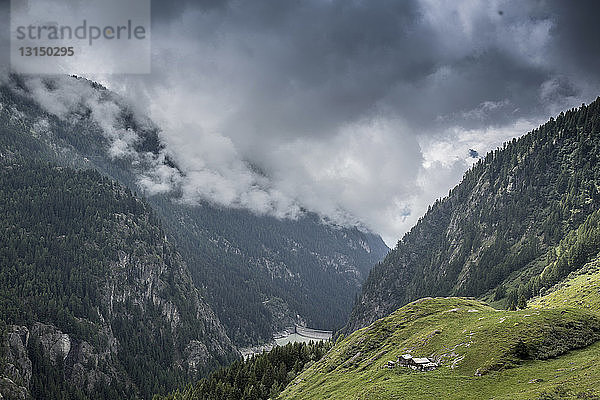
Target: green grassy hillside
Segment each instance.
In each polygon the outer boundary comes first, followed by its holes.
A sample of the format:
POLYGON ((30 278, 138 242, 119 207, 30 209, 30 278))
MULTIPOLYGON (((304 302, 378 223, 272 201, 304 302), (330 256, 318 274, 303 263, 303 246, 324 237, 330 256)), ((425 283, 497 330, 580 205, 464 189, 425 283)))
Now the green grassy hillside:
POLYGON ((592 312, 573 308, 557 309, 529 309, 517 311, 496 310, 479 301, 461 298, 428 298, 408 304, 390 315, 340 341, 326 356, 295 379, 281 395, 282 399, 424 399, 513 399, 596 398, 593 391, 600 387, 600 368, 596 364, 600 357, 600 343, 595 343, 600 337, 600 319, 592 312), (385 367, 386 363, 404 353, 436 359, 441 363, 441 368, 430 372, 416 372, 400 367, 389 369, 385 367))
POLYGON ((529 307, 537 309, 544 308, 580 307, 600 314, 600 255, 579 270, 570 274, 568 278, 553 287, 542 297, 536 297, 529 302, 529 307))

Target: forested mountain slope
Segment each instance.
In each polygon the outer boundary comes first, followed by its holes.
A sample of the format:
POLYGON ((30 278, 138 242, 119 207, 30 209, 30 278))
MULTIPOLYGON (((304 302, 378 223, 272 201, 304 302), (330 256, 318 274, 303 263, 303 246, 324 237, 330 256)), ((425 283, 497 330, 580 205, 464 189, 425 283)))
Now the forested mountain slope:
POLYGON ((244 210, 179 205, 175 208, 169 207, 159 208, 174 231, 197 284, 205 289, 210 303, 228 329, 228 333, 234 342, 241 345, 255 343, 257 339, 269 339, 274 331, 298 323, 321 329, 336 329, 342 327, 347 320, 356 296, 369 270, 389 250, 379 237, 357 230, 324 225, 315 215, 309 214, 298 220, 282 220, 271 217, 261 217, 244 210), (172 221, 179 221, 175 227, 172 221))
POLYGON ((372 270, 346 328, 348 332, 361 328, 415 299, 426 296, 454 295, 465 296, 486 296, 511 308, 560 281, 571 271, 580 267, 600 251, 600 239, 597 210, 600 206, 600 98, 592 104, 568 111, 518 139, 514 139, 477 162, 465 175, 461 183, 449 192, 447 197, 436 202, 381 263, 372 270))
POLYGON ((151 398, 154 393, 162 393, 235 359, 237 353, 214 313, 195 289, 185 263, 165 235, 156 215, 147 204, 134 196, 130 190, 94 171, 81 171, 30 161, 22 163, 19 156, 8 157, 5 151, 0 160, 0 348, 0 393, 6 398, 60 398, 64 399, 151 398))
MULTIPOLYGON (((261 216, 239 209, 225 209, 206 203, 191 205, 178 201, 177 189, 167 194, 149 195, 147 199, 163 222, 168 234, 185 260, 195 284, 217 314, 231 339, 239 346, 270 340, 274 331, 295 323, 305 323, 316 328, 333 329, 344 326, 356 296, 371 267, 385 256, 389 249, 377 235, 324 223, 314 214, 306 213, 297 220, 282 220, 268 216, 261 216)), ((121 99, 101 86, 82 79, 65 77, 42 79, 13 76, 0 87, 0 153, 7 158, 41 159, 66 166, 95 169, 127 186, 133 191, 140 191, 140 179, 152 179, 166 170, 177 168, 159 140, 159 129, 150 121, 138 115, 121 99), (124 145, 119 139, 130 140, 124 149, 114 144, 124 145), (125 154, 113 155, 115 150, 125 154)))

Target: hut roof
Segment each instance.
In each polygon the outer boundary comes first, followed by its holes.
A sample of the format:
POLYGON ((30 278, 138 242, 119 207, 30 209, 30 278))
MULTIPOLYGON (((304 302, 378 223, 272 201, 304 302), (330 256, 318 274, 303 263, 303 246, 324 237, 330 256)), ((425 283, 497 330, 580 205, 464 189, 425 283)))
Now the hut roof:
POLYGON ((430 360, 427 358, 413 358, 413 361, 418 364, 425 364, 430 363, 430 360))

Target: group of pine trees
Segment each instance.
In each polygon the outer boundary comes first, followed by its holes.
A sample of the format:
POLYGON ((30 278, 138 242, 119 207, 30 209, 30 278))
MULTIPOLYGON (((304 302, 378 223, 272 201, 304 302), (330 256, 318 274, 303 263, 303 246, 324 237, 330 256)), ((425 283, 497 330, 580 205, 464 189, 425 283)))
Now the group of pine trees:
POLYGON ((525 308, 527 299, 539 295, 543 295, 546 290, 566 277, 572 272, 580 268, 594 257, 600 253, 600 211, 595 211, 586 218, 585 222, 575 229, 571 231, 560 241, 558 245, 550 249, 538 263, 545 266, 542 272, 529 279, 526 283, 514 288, 507 292, 502 293, 504 286, 498 288, 495 295, 495 300, 499 300, 506 295, 508 309, 525 308))
POLYGON ((275 399, 284 388, 302 371, 323 357, 333 344, 328 341, 323 342, 295 343, 280 347, 275 347, 271 351, 256 355, 244 361, 237 361, 232 364, 213 373, 207 378, 202 379, 194 385, 190 385, 183 390, 179 390, 165 397, 155 396, 153 400, 260 400, 275 399))

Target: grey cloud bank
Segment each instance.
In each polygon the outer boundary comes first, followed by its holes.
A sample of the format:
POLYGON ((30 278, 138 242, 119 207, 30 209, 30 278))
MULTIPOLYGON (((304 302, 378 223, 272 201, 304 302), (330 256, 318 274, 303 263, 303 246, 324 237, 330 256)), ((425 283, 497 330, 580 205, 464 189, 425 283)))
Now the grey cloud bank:
MULTIPOLYGON (((151 75, 90 76, 132 100, 161 126, 167 149, 187 173, 182 183, 186 201, 209 200, 219 204, 246 208, 283 217, 295 216, 304 207, 342 223, 360 223, 381 234, 392 246, 426 210, 429 203, 448 192, 474 160, 468 149, 484 154, 506 140, 522 134, 563 109, 591 101, 600 94, 600 27, 594 19, 600 9, 596 2, 528 1, 332 1, 172 2, 155 1, 152 5, 153 70, 151 75)), ((164 191, 173 179, 165 170, 156 182, 164 191)))

